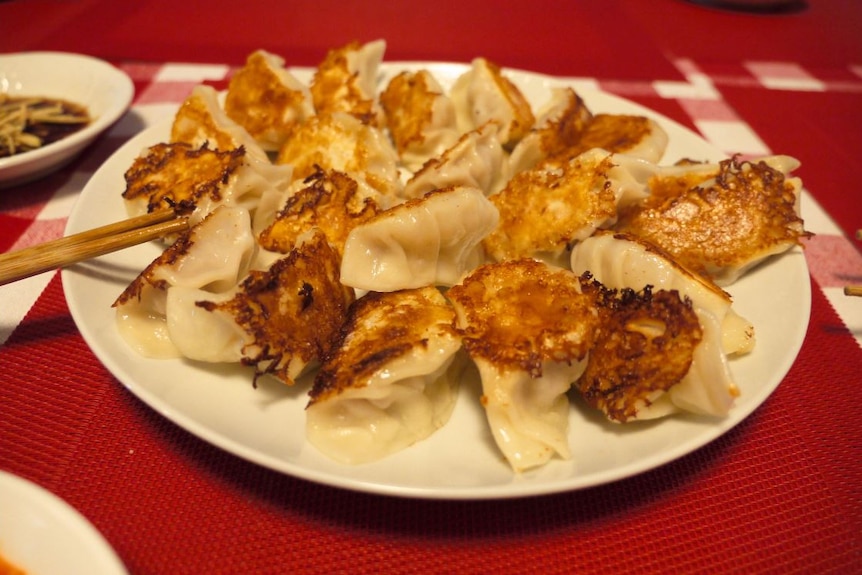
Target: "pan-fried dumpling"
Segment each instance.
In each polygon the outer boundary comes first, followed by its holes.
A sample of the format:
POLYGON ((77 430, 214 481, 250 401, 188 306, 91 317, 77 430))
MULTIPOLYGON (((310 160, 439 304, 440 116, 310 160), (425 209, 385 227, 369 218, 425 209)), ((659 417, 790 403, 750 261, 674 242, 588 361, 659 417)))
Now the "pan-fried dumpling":
POLYGON ((126 189, 122 194, 129 215, 134 216, 172 207, 178 214, 189 216, 192 223, 197 223, 221 205, 244 208, 254 215, 262 199, 266 197, 281 198, 288 190, 293 172, 291 166, 276 166, 246 154, 245 149, 217 150, 206 147, 196 148, 184 143, 160 143, 145 150, 125 173, 126 189))
POLYGON ((529 169, 550 158, 557 158, 561 161, 565 158, 571 157, 581 135, 593 116, 581 97, 572 88, 552 88, 549 100, 539 113, 535 125, 530 131, 513 149, 510 160, 510 166, 513 174, 529 169))
POLYGON ((580 280, 569 271, 529 259, 481 265, 446 293, 457 313, 456 327, 463 338, 463 345, 480 372, 483 393, 481 399, 494 440, 514 470, 519 472, 545 464, 555 455, 568 459, 571 455, 567 437, 569 414, 568 391, 585 369, 598 322, 594 295, 581 289, 580 280))
POLYGON ((596 147, 615 153, 621 154, 655 163, 660 161, 667 147, 669 138, 664 129, 654 120, 645 116, 616 114, 595 114, 586 125, 578 138, 577 145, 567 155, 577 154, 596 147))
POLYGON ((409 198, 417 198, 433 190, 453 186, 467 186, 479 188, 487 195, 491 195, 501 190, 509 179, 508 158, 499 141, 494 125, 489 123, 460 137, 456 143, 441 155, 431 159, 406 182, 404 189, 404 195, 409 198))
POLYGON ((398 168, 399 158, 389 138, 379 129, 364 123, 350 114, 338 112, 330 114, 320 114, 293 128, 286 141, 279 151, 276 162, 293 166, 295 180, 303 180, 320 169, 344 172, 353 178, 368 185, 394 202, 401 193, 403 187, 398 168))
POLYGON ((169 288, 166 301, 166 320, 169 336, 183 356, 190 359, 209 362, 225 362, 238 361, 255 367, 256 375, 271 374, 289 386, 309 367, 328 354, 346 317, 348 307, 353 302, 353 294, 339 282, 339 256, 328 244, 323 233, 312 233, 300 239, 294 250, 276 261, 266 270, 252 270, 236 289, 226 294, 210 294, 202 290, 181 286, 169 288))
POLYGON ((339 48, 330 50, 323 61, 319 64, 309 86, 312 99, 317 114, 329 114, 340 112, 351 114, 366 123, 378 126, 383 126, 382 111, 376 99, 377 75, 386 47, 385 41, 378 40, 363 44, 353 42, 339 48))
POLYGON ((358 464, 379 460, 428 437, 448 421, 454 407, 459 387, 460 363, 457 359, 461 343, 453 327, 454 311, 435 287, 386 293, 371 293, 356 301, 351 307, 337 347, 322 365, 315 379, 306 413, 307 439, 321 452, 341 463, 358 464))
POLYGON ((727 354, 749 352, 754 344, 754 327, 733 311, 731 297, 708 280, 685 269, 663 250, 631 236, 606 232, 600 232, 573 247, 571 258, 572 271, 577 274, 587 272, 609 289, 630 289, 638 291, 650 286, 655 290, 675 290, 682 296, 691 300, 703 332, 703 339, 695 349, 692 365, 683 380, 667 392, 675 407, 692 412, 719 416, 727 414, 739 392, 727 361, 727 354))
POLYGON ((457 127, 454 106, 437 81, 427 69, 414 72, 404 71, 394 77, 380 96, 380 102, 386 116, 386 123, 402 162, 408 169, 415 172, 428 160, 441 154, 455 144, 461 135, 457 127))
POLYGON ((611 422, 622 422, 658 418, 678 411, 667 392, 682 381, 691 368, 695 350, 702 340, 702 329, 690 300, 680 297, 678 292, 671 290, 652 290, 649 286, 638 292, 631 290, 610 290, 585 275, 582 277, 584 289, 593 291, 597 294, 600 322, 585 370, 576 385, 587 403, 603 412, 611 422))
POLYGON ((410 200, 380 213, 364 223, 353 228, 345 241, 340 279, 347 285, 364 290, 385 292, 432 285, 447 286, 456 283, 465 272, 484 261, 484 253, 481 246, 481 239, 497 225, 498 213, 480 189, 468 187, 453 187, 431 192, 421 198, 410 200))
POLYGON ((353 228, 369 220, 383 210, 376 200, 377 194, 344 173, 320 170, 304 180, 301 188, 288 198, 285 204, 276 215, 271 224, 258 235, 258 242, 264 249, 275 252, 288 253, 295 245, 299 238, 313 228, 321 230, 335 250, 341 255, 348 235, 353 228))
POLYGON ((196 149, 205 145, 218 150, 227 151, 242 147, 249 156, 267 162, 269 161, 265 152, 246 129, 227 115, 219 102, 216 90, 211 86, 200 84, 194 87, 191 93, 183 102, 175 115, 171 130, 170 143, 183 142, 196 149))
POLYGON ((146 357, 177 357, 181 355, 169 337, 166 322, 167 292, 173 285, 204 290, 209 293, 223 293, 231 290, 247 272, 256 249, 248 212, 240 208, 221 207, 181 236, 145 269, 139 275, 114 302, 119 333, 131 347, 146 357))
MULTIPOLYGON (((663 174, 658 174, 651 184, 663 191, 622 213, 616 229, 640 237, 665 249, 684 265, 711 278, 719 285, 730 285, 751 268, 771 256, 784 252, 800 243, 800 238, 807 237, 800 214, 801 179, 788 176, 799 163, 794 159, 783 155, 759 160, 743 161, 733 158, 720 162, 715 176, 690 185, 692 179, 683 168, 675 167, 663 174), (674 179, 681 179, 682 185, 675 184, 674 179)), ((694 164, 691 168, 695 180, 710 171, 694 164)))
POLYGON ((229 117, 245 128, 265 151, 277 151, 287 136, 289 127, 295 123, 303 121, 315 113, 308 88, 284 67, 284 59, 263 50, 257 50, 248 57, 245 65, 231 78, 225 99, 224 110, 229 117))
POLYGON ((498 129, 498 137, 505 148, 510 149, 534 126, 535 118, 529 103, 515 84, 503 74, 499 66, 483 58, 477 58, 472 61, 470 70, 461 75, 455 82, 449 95, 455 106, 459 128, 462 133, 479 128, 489 122, 494 122, 498 129))
POLYGON ((610 227, 617 221, 618 208, 646 196, 646 178, 655 169, 652 165, 620 155, 613 155, 603 150, 593 149, 559 165, 543 164, 516 174, 501 192, 489 198, 500 213, 500 225, 482 242, 490 259, 501 261, 526 257, 537 258, 562 267, 567 267, 568 254, 573 244, 590 236, 598 229, 610 227))

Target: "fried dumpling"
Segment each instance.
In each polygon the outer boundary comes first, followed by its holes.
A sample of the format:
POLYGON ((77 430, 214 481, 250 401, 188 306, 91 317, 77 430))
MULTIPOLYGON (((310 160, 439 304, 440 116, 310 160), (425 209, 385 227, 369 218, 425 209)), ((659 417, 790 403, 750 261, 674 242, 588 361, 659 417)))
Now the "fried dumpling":
POLYGON ((247 155, 263 161, 269 161, 266 153, 246 129, 228 116, 220 104, 216 90, 212 86, 200 84, 193 88, 191 93, 183 102, 175 115, 170 134, 170 143, 183 142, 194 148, 199 148, 205 145, 216 150, 227 151, 243 147, 247 155))
POLYGON ((527 257, 538 258, 562 267, 567 267, 568 254, 573 244, 590 236, 598 229, 610 227, 617 221, 618 207, 627 205, 647 195, 646 178, 653 170, 652 166, 621 155, 612 155, 603 150, 593 149, 559 165, 542 164, 516 174, 501 192, 488 198, 500 212, 499 226, 484 239, 483 244, 489 257, 496 262, 527 257))
POLYGON ((339 282, 339 258, 322 233, 311 233, 299 240, 295 249, 264 270, 252 270, 236 289, 226 294, 212 294, 192 288, 170 288, 167 295, 166 318, 169 335, 183 356, 195 360, 211 362, 239 361, 255 368, 256 377, 269 373, 290 386, 309 367, 328 354, 346 317, 348 307, 353 302, 353 293, 339 282))
POLYGON ((637 291, 649 286, 654 290, 676 290, 682 297, 690 299, 703 333, 702 339, 695 349, 692 364, 682 381, 667 392, 675 407, 691 412, 718 416, 725 415, 732 406, 739 391, 735 383, 727 358, 728 354, 749 352, 754 346, 754 327, 732 309, 732 301, 729 295, 710 281, 684 268, 669 254, 657 247, 631 236, 606 232, 600 232, 574 246, 571 256, 572 271, 577 274, 588 272, 607 288, 620 290, 628 288, 637 291))
POLYGON ((243 147, 226 150, 218 150, 207 147, 196 148, 184 143, 159 143, 145 150, 125 173, 126 189, 122 195, 129 215, 134 216, 172 207, 178 214, 189 216, 192 223, 197 223, 218 207, 224 205, 244 208, 254 215, 261 199, 269 194, 280 198, 287 190, 294 172, 290 166, 276 166, 248 155, 243 147))
POLYGON ((321 230, 340 256, 343 252, 345 242, 351 230, 382 211, 374 192, 342 172, 319 170, 304 180, 301 188, 289 197, 270 225, 259 234, 258 242, 264 249, 287 254, 294 246, 299 238, 312 228, 321 230))
POLYGON ((455 106, 459 128, 462 133, 479 128, 489 122, 493 122, 498 128, 498 136, 505 149, 510 149, 527 134, 535 122, 535 118, 529 103, 516 85, 504 75, 500 67, 484 58, 476 58, 472 62, 469 70, 457 78, 450 92, 450 96, 455 106))
POLYGON ((394 76, 380 96, 380 103, 385 113, 387 126, 402 162, 409 170, 416 171, 428 160, 441 154, 455 144, 460 135, 457 126, 454 106, 437 81, 428 70, 419 70, 415 72, 404 71, 394 76))
POLYGON ((339 48, 330 50, 323 61, 319 64, 309 86, 316 114, 329 114, 340 112, 351 114, 366 123, 378 126, 383 126, 382 111, 376 99, 377 77, 379 68, 385 52, 386 44, 382 39, 363 44, 352 42, 339 48))
POLYGON ((510 166, 513 174, 532 168, 544 160, 551 158, 561 159, 570 157, 586 127, 594 117, 581 97, 572 88, 553 88, 549 100, 538 114, 535 125, 530 131, 513 149, 510 160, 510 166))
POLYGON ((509 179, 508 158, 497 136, 497 132, 493 124, 489 123, 461 136, 455 144, 440 155, 427 161, 404 185, 404 195, 409 198, 417 198, 433 190, 453 186, 467 186, 479 188, 487 195, 491 195, 501 190, 509 179))
POLYGON ((413 199, 382 212, 352 229, 345 242, 341 273, 342 280, 346 285, 365 290, 385 292, 432 285, 447 286, 456 283, 465 272, 485 260, 480 240, 497 225, 498 213, 480 189, 468 187, 452 187, 431 192, 421 198, 413 199))
MULTIPOLYGON (((715 177, 702 180, 675 194, 668 192, 674 185, 659 178, 655 185, 665 191, 622 213, 616 229, 645 239, 665 249, 686 266, 710 277, 719 285, 730 285, 751 268, 770 256, 781 253, 800 243, 800 238, 807 236, 800 215, 801 180, 788 175, 799 163, 794 159, 782 156, 742 162, 734 157, 720 162, 715 177)), ((664 180, 680 177, 686 185, 691 181, 680 168, 674 168, 675 175, 665 175, 664 180)), ((710 172, 695 164, 691 169, 699 176, 710 172)))
POLYGON ((597 282, 583 281, 584 289, 594 289, 598 297, 599 325, 585 371, 576 384, 586 402, 591 406, 602 411, 610 421, 623 422, 661 417, 678 411, 671 401, 667 392, 681 382, 690 369, 696 348, 702 338, 702 329, 690 300, 680 297, 678 292, 671 290, 654 291, 648 286, 638 292, 629 289, 609 290, 597 282))
POLYGON ((575 154, 597 147, 605 150, 656 163, 660 161, 667 147, 669 138, 664 129, 654 120, 645 116, 618 114, 594 114, 581 133, 575 146, 567 155, 575 154))
POLYGON ((568 442, 569 401, 566 394, 585 368, 598 322, 594 295, 582 290, 579 279, 569 271, 527 259, 480 266, 446 293, 457 313, 457 327, 466 350, 478 369, 481 378, 483 394, 481 399, 494 440, 514 470, 519 472, 545 464, 555 455, 568 459, 571 454, 568 442))
POLYGON ((241 208, 220 207, 182 235, 132 281, 114 303, 119 333, 131 347, 146 357, 177 357, 182 355, 169 337, 166 324, 167 292, 171 287, 178 286, 203 290, 209 293, 224 293, 230 291, 247 272, 256 250, 249 213, 241 208))
POLYGON ((245 129, 265 151, 277 151, 286 138, 290 127, 314 114, 309 89, 284 67, 284 59, 263 50, 257 50, 248 56, 246 63, 230 80, 225 99, 224 109, 227 116, 245 128, 245 129))
POLYGON ((321 452, 341 463, 358 464, 379 460, 430 436, 449 420, 457 397, 461 362, 457 360, 462 343, 453 328, 454 312, 445 299, 435 287, 386 293, 369 293, 351 305, 338 345, 322 365, 315 379, 306 413, 307 439, 321 452))
POLYGON ((353 178, 365 183, 385 196, 393 199, 400 195, 403 187, 398 168, 399 158, 390 140, 381 130, 366 124, 350 114, 337 112, 330 114, 320 114, 293 128, 288 138, 279 151, 276 162, 293 166, 295 180, 302 180, 315 173, 318 169, 335 170, 346 173, 353 178))

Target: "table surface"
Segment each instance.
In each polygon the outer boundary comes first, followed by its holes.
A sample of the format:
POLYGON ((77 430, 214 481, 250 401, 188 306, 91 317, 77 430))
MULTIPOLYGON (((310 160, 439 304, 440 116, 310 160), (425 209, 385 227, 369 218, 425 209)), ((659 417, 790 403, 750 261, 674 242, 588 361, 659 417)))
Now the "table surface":
POLYGON ((328 49, 355 40, 387 39, 387 61, 420 60, 465 62, 482 55, 504 66, 575 78, 649 107, 693 129, 724 152, 750 155, 786 153, 802 160, 797 174, 805 181, 805 227, 817 234, 804 246, 812 286, 812 309, 807 334, 795 364, 769 399, 732 431, 685 457, 632 478, 569 493, 501 501, 433 501, 386 497, 337 489, 286 476, 239 459, 189 434, 140 402, 92 355, 70 316, 58 272, 47 273, 0 288, 0 468, 45 487, 75 507, 104 535, 131 573, 306 572, 334 573, 637 572, 849 573, 862 571, 862 434, 857 407, 862 401, 862 299, 843 296, 843 285, 862 282, 862 255, 854 232, 862 226, 862 197, 854 167, 862 153, 862 6, 857 0, 810 0, 803 10, 777 14, 730 11, 678 0, 497 3, 475 1, 416 3, 314 1, 217 3, 9 0, 0 2, 0 52, 55 50, 85 53, 106 59, 129 74, 137 90, 131 111, 71 165, 47 178, 0 192, 0 252, 25 247, 61 235, 75 199, 91 174, 137 131, 171 114, 193 85, 204 82, 221 87, 251 51, 263 47, 296 66, 315 66, 328 49))

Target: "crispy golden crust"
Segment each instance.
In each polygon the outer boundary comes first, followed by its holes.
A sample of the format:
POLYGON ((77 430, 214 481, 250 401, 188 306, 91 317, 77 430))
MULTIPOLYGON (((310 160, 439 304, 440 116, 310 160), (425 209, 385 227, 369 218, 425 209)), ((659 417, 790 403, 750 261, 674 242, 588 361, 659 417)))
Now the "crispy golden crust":
POLYGON ((616 218, 616 196, 609 184, 608 171, 615 165, 608 156, 596 165, 574 158, 556 167, 546 165, 517 173, 502 191, 489 197, 500 213, 499 226, 482 241, 486 252, 496 261, 532 256, 539 252, 562 253, 586 232, 588 236, 599 222, 616 218))
POLYGON ((584 359, 593 344, 594 333, 598 325, 595 294, 582 291, 579 279, 569 271, 551 267, 530 258, 480 266, 446 293, 458 312, 458 329, 464 339, 464 346, 473 358, 481 357, 502 371, 527 371, 535 378, 542 375, 542 365, 545 361, 568 362, 584 359))
POLYGON ((374 99, 363 93, 359 85, 358 75, 351 71, 348 60, 348 54, 358 51, 362 46, 359 42, 354 41, 340 48, 329 50, 325 58, 319 65, 309 86, 313 104, 317 114, 325 114, 337 112, 345 112, 355 116, 365 123, 376 124, 378 119, 374 99))
MULTIPOLYGON (((343 115, 324 114, 311 117, 305 122, 294 126, 278 153, 276 163, 293 165, 293 180, 305 179, 321 169, 326 170, 338 169, 351 173, 362 174, 369 185, 382 193, 388 193, 397 187, 395 183, 378 174, 373 163, 378 161, 379 152, 371 148, 375 141, 373 128, 365 125, 351 126, 357 122, 343 115)), ((395 154, 393 149, 393 171, 394 169, 395 154)))
POLYGON ((200 133, 206 134, 206 141, 209 147, 219 150, 231 150, 238 147, 234 137, 217 126, 205 101, 193 92, 181 105, 176 114, 171 128, 170 143, 185 143, 195 146, 199 144, 200 133))
POLYGON ((435 287, 415 289, 384 293, 372 292, 359 299, 350 307, 347 319, 342 328, 338 344, 320 368, 310 394, 310 404, 322 401, 349 388, 365 386, 370 378, 388 363, 410 353, 414 348, 427 348, 429 335, 439 334, 454 338, 454 310, 435 287))
POLYGON ((401 72, 390 81, 386 88, 380 95, 380 102, 385 114, 387 126, 397 150, 401 154, 415 146, 421 146, 424 142, 424 130, 432 122, 434 103, 442 95, 430 88, 429 73, 426 69, 415 72, 401 72))
POLYGON ((535 117, 528 101, 514 83, 504 76, 501 69, 496 63, 486 60, 487 67, 500 91, 508 102, 513 113, 513 118, 511 122, 507 141, 502 143, 509 149, 527 134, 535 123, 535 117))
POLYGON ((583 133, 593 119, 593 115, 590 111, 581 97, 573 90, 567 90, 567 105, 561 114, 553 121, 542 127, 533 128, 533 133, 540 135, 540 148, 543 158, 555 158, 559 160, 573 156, 572 151, 577 149, 583 133))
POLYGON ((264 53, 257 51, 249 56, 245 65, 231 78, 226 96, 224 108, 227 115, 243 127, 257 140, 271 140, 276 145, 282 143, 289 127, 295 123, 304 119, 305 94, 300 90, 293 89, 286 85, 272 67, 264 53))
POLYGON ((808 235, 803 229, 803 222, 796 212, 797 199, 795 186, 786 180, 784 174, 763 162, 753 163, 732 158, 721 162, 714 184, 707 187, 696 186, 675 197, 669 197, 654 206, 647 204, 622 214, 616 229, 645 239, 660 246, 689 268, 708 275, 716 270, 741 266, 761 254, 770 252, 783 245, 787 246, 799 243, 799 239, 808 235))
MULTIPOLYGON (((651 177, 648 182, 649 196, 642 201, 640 205, 635 207, 634 212, 647 207, 657 207, 669 200, 682 196, 689 190, 718 175, 719 169, 717 165, 715 170, 693 171, 671 177, 663 177, 659 175, 651 177)), ((692 163, 687 165, 697 165, 692 163)))
POLYGON ((602 411, 613 421, 624 422, 636 417, 639 410, 648 405, 659 395, 681 381, 691 366, 694 350, 703 337, 702 330, 690 301, 680 299, 679 292, 662 290, 653 293, 649 287, 639 293, 629 289, 618 292, 585 283, 585 291, 597 291, 601 321, 585 372, 578 381, 577 386, 588 404, 602 411))
POLYGON ((340 256, 347 237, 354 227, 367 221, 383 209, 374 200, 361 195, 356 181, 341 172, 319 170, 304 180, 306 186, 290 197, 271 225, 260 233, 258 241, 261 246, 268 250, 287 253, 293 248, 298 237, 312 228, 320 229, 340 256))
POLYGON ((289 385, 294 383, 288 374, 291 360, 296 358, 308 363, 323 357, 329 352, 346 317, 348 307, 353 300, 353 292, 341 285, 339 276, 340 260, 322 234, 315 234, 312 238, 275 263, 267 271, 252 271, 241 284, 238 292, 232 299, 224 303, 198 302, 198 306, 211 311, 218 309, 231 314, 239 325, 254 339, 254 343, 245 346, 243 364, 256 366, 256 376, 271 373, 289 385))
POLYGON ((204 197, 219 200, 223 186, 243 163, 245 158, 244 148, 238 148, 227 151, 212 150, 206 146, 196 149, 185 143, 161 143, 149 148, 146 153, 136 158, 131 167, 125 172, 126 188, 122 195, 126 201, 147 203, 147 213, 160 209, 173 208, 179 215, 192 212, 200 199, 204 197))

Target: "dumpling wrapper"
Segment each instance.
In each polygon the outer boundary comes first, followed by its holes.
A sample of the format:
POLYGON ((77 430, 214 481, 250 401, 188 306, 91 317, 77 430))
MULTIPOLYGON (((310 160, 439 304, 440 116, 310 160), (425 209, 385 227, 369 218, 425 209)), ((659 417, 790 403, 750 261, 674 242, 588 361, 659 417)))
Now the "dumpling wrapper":
POLYGON ((376 40, 365 44, 353 42, 342 47, 330 50, 318 67, 310 83, 309 88, 316 113, 320 115, 341 112, 347 113, 370 125, 383 126, 382 110, 377 101, 376 94, 378 71, 386 49, 386 41, 376 40))
POLYGON ((353 293, 340 284, 338 274, 339 257, 321 232, 312 232, 298 241, 296 247, 265 270, 254 270, 230 293, 213 295, 194 288, 174 287, 167 289, 166 318, 169 336, 183 356, 193 360, 209 362, 241 362, 255 367, 257 377, 269 373, 290 386, 311 365, 315 364, 330 351, 345 320, 348 306, 353 302, 353 293))
POLYGON ((262 205, 279 203, 288 191, 293 174, 292 166, 276 166, 247 154, 244 147, 223 151, 207 147, 193 148, 187 143, 155 144, 139 155, 125 173, 126 189, 122 194, 127 212, 131 216, 141 215, 162 209, 173 209, 177 214, 189 216, 191 224, 198 223, 220 206, 240 207, 252 214, 255 231, 259 231, 266 223, 273 210, 257 210, 262 205))
POLYGON ((566 268, 571 246, 593 234, 597 229, 610 227, 616 222, 619 208, 633 203, 647 196, 646 180, 656 169, 654 165, 622 155, 618 155, 596 148, 583 153, 560 164, 542 164, 516 174, 501 192, 489 198, 500 212, 499 226, 482 241, 488 256, 496 262, 527 257, 539 259, 566 268))
POLYGON ((464 346, 480 373, 483 394, 481 400, 493 438, 505 458, 517 473, 546 464, 555 454, 567 460, 571 455, 568 440, 569 402, 567 392, 585 369, 598 322, 595 297, 581 290, 580 280, 569 271, 529 259, 481 265, 446 293, 457 313, 457 327, 464 339, 464 346))
POLYGON ((170 288, 178 286, 203 291, 212 294, 229 292, 247 272, 257 249, 248 212, 241 208, 220 207, 183 235, 148 266, 139 275, 114 302, 118 331, 127 344, 143 356, 154 358, 175 358, 183 355, 170 338, 167 325, 167 293, 170 288))
POLYGON ((371 293, 356 301, 350 310, 340 344, 323 364, 315 380, 306 414, 307 439, 319 450, 336 461, 348 464, 362 464, 379 460, 428 437, 448 422, 456 401, 460 378, 460 363, 456 360, 462 344, 453 327, 454 311, 435 287, 387 293, 371 293))
POLYGON ((425 162, 441 154, 455 144, 459 138, 454 106, 437 81, 427 69, 414 72, 403 71, 392 79, 380 96, 380 102, 386 116, 387 125, 402 162, 409 170, 414 172, 420 169, 425 162))
POLYGON ((464 273, 484 261, 484 253, 480 242, 497 224, 499 214, 480 189, 469 187, 454 187, 432 192, 422 198, 410 200, 380 213, 352 229, 345 243, 340 277, 345 285, 364 290, 386 292, 432 285, 447 286, 456 283, 464 273))
POLYGON ((800 239, 808 236, 800 214, 801 180, 788 174, 800 164, 796 159, 786 156, 773 156, 743 162, 733 158, 720 162, 712 172, 709 165, 676 166, 664 168, 653 179, 650 185, 658 190, 656 194, 621 214, 615 229, 640 237, 664 249, 685 266, 709 277, 720 286, 729 286, 752 268, 770 257, 784 252, 801 243, 800 239))
POLYGON ((460 137, 454 145, 446 150, 439 156, 431 159, 405 183, 403 194, 409 198, 416 198, 434 190, 454 186, 467 186, 479 188, 487 195, 495 194, 504 187, 509 178, 508 158, 498 138, 494 125, 489 123, 460 137))
POLYGON ((470 69, 457 78, 450 92, 450 97, 455 106, 459 128, 462 134, 491 122, 498 128, 498 137, 505 148, 510 149, 534 126, 535 118, 529 103, 516 85, 504 75, 500 67, 484 58, 477 58, 472 61, 470 69))
POLYGON ((696 413, 718 416, 726 415, 739 393, 727 359, 727 354, 748 352, 754 347, 754 327, 733 310, 730 296, 708 280, 686 270, 660 249, 630 236, 601 232, 574 246, 571 256, 572 271, 577 274, 587 272, 608 288, 620 290, 626 288, 639 291, 650 285, 653 289, 674 290, 691 300, 703 332, 702 340, 695 349, 691 368, 682 381, 667 392, 675 407, 696 413))
POLYGON ((257 50, 248 57, 245 65, 231 78, 225 99, 224 110, 229 117, 245 128, 265 151, 277 151, 288 135, 291 126, 304 120, 314 114, 310 93, 307 87, 284 67, 284 58, 262 50, 257 50))
POLYGON ((213 149, 227 151, 243 147, 248 155, 264 162, 269 161, 265 151, 245 128, 227 115, 220 102, 217 91, 212 86, 201 84, 195 86, 190 94, 181 105, 176 114, 171 128, 170 143, 182 142, 196 148, 206 145, 213 149))

